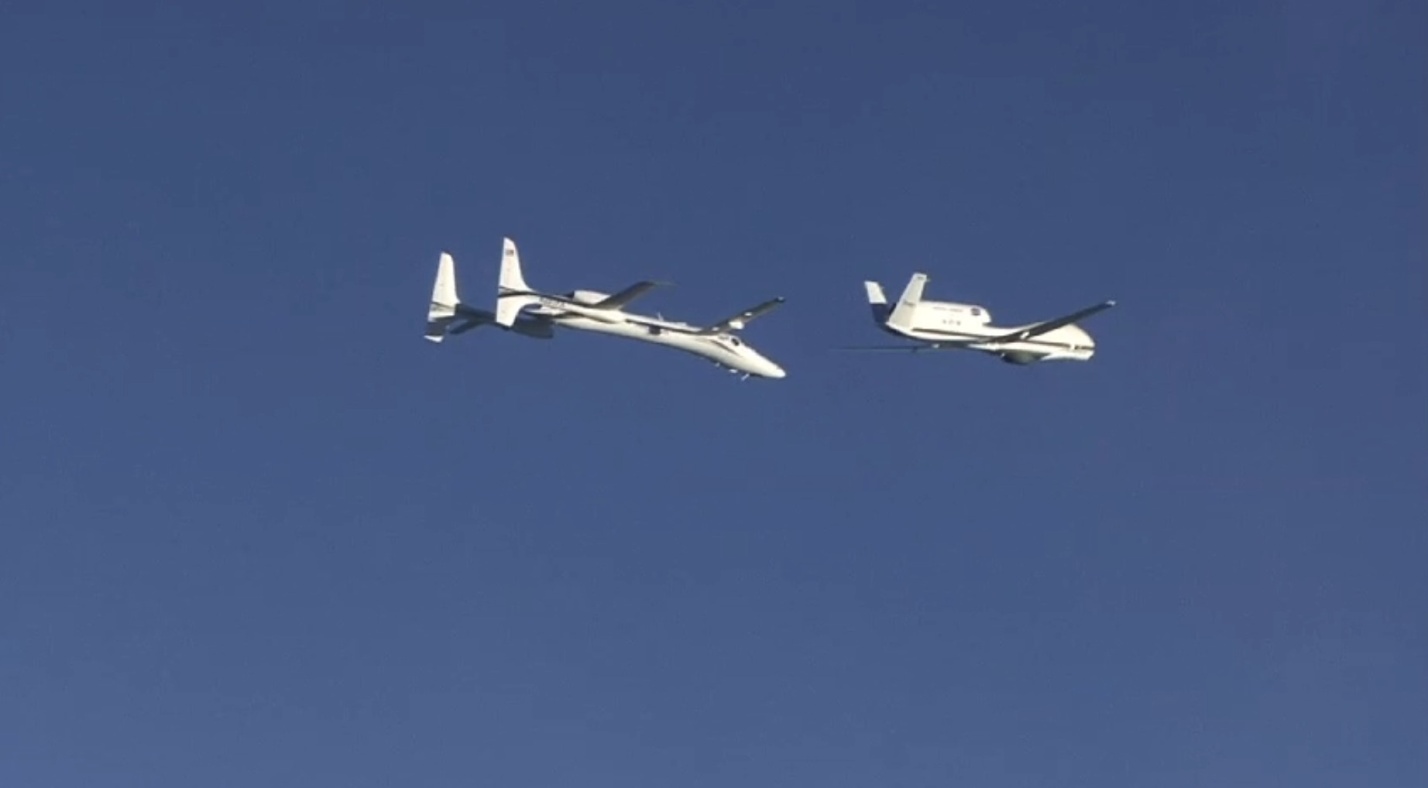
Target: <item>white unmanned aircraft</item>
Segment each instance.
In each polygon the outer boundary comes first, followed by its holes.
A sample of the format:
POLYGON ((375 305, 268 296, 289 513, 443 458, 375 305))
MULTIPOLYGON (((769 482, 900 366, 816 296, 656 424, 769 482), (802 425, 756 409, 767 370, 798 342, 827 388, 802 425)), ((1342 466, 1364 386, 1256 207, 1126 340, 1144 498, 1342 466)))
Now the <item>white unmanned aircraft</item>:
POLYGON ((508 237, 504 242, 495 312, 473 308, 461 302, 457 290, 453 259, 449 253, 442 253, 427 318, 426 339, 439 344, 445 336, 458 334, 483 325, 492 325, 530 337, 546 339, 553 337, 556 326, 615 335, 670 347, 696 355, 747 380, 751 376, 777 379, 786 377, 785 370, 734 335, 751 321, 785 302, 780 296, 706 327, 623 311, 628 304, 659 285, 650 281, 640 281, 612 295, 590 290, 576 290, 560 295, 537 292, 525 283, 516 244, 508 237))
POLYGON ((880 282, 865 281, 864 285, 875 323, 886 332, 923 343, 918 345, 881 346, 845 348, 852 350, 884 350, 909 351, 970 349, 992 354, 1011 364, 1024 365, 1047 360, 1089 360, 1095 353, 1095 341, 1074 322, 1115 306, 1115 301, 1107 301, 1058 318, 1017 327, 998 327, 991 325, 991 314, 979 305, 923 300, 923 291, 929 277, 922 273, 914 273, 897 304, 890 308, 880 282))

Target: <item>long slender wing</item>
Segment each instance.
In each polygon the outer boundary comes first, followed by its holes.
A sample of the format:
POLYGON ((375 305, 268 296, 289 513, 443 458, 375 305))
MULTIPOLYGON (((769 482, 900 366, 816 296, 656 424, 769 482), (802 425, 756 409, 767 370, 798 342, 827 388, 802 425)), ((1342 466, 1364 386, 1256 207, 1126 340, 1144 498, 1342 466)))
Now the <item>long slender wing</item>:
POLYGON ((603 309, 620 309, 662 284, 654 281, 640 281, 592 305, 596 308, 603 309))
POLYGON ((785 302, 785 298, 780 296, 773 298, 714 324, 697 332, 702 335, 711 335, 743 329, 748 322, 773 310, 785 302))
POLYGON ((912 352, 943 351, 961 349, 961 345, 919 344, 915 345, 882 345, 848 346, 834 348, 839 351, 884 352, 912 352))
POLYGON ((1041 322, 1004 334, 986 338, 983 342, 991 344, 997 344, 1020 341, 1045 333, 1070 324, 1110 308, 1116 305, 1115 300, 1109 300, 1099 304, 1085 308, 1061 317, 1041 322))

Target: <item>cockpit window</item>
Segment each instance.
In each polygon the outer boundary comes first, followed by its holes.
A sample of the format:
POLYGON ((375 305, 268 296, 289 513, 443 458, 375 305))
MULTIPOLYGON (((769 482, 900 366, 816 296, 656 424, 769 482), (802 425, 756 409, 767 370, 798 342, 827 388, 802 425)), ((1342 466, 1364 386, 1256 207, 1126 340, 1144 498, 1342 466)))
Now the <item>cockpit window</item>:
POLYGON ((727 338, 731 345, 735 347, 739 347, 742 343, 737 337, 731 336, 727 338))

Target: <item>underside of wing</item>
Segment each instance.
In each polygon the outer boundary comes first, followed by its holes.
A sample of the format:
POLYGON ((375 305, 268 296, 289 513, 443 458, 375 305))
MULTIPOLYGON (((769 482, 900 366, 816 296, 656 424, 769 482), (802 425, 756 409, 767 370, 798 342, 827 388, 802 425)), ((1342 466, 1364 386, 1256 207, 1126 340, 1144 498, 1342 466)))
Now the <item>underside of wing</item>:
POLYGON ((652 281, 640 281, 612 295, 593 305, 594 307, 602 309, 620 309, 658 287, 660 283, 652 281))
POLYGON ((1041 322, 997 336, 987 337, 983 342, 990 344, 1001 344, 1020 341, 1043 334, 1073 323, 1117 305, 1113 299, 1051 320, 1041 322))

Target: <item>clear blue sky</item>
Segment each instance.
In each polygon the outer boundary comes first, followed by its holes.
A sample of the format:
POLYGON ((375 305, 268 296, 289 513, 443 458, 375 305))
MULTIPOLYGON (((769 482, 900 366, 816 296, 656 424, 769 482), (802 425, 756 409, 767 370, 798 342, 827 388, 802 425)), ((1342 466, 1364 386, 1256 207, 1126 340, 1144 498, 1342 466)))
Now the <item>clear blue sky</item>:
POLYGON ((1420 787, 1428 782, 1428 357, 1423 3, 1366 1, 1141 3, 523 2, 515 3, 5 3, 0 23, 0 785, 30 788, 245 786, 1289 786, 1420 787), (438 252, 453 251, 467 300, 490 304, 502 235, 517 238, 534 286, 612 290, 644 276, 675 281, 642 306, 701 322, 780 294, 789 302, 746 332, 790 377, 744 383, 681 354, 611 338, 571 334, 548 344, 485 331, 436 348, 420 338, 438 252), (1092 363, 1015 368, 978 355, 844 355, 829 347, 880 341, 860 298, 864 277, 900 286, 914 269, 929 272, 933 296, 974 301, 1013 323, 1116 297, 1121 306, 1088 322, 1101 347, 1092 363))

